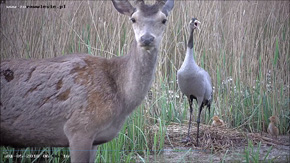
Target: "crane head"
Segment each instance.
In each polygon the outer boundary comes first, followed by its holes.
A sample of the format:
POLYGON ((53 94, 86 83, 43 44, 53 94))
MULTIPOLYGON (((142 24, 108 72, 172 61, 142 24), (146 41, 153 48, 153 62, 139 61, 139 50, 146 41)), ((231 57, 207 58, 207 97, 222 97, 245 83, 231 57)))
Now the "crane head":
POLYGON ((280 124, 279 118, 276 116, 272 116, 268 119, 272 122, 278 124, 280 124))
POLYGON ((192 18, 190 22, 189 21, 190 25, 190 28, 195 29, 196 29, 200 30, 199 25, 200 27, 201 22, 196 19, 198 18, 192 18))
POLYGON ((213 115, 212 120, 217 121, 219 121, 219 117, 218 116, 214 116, 213 115))

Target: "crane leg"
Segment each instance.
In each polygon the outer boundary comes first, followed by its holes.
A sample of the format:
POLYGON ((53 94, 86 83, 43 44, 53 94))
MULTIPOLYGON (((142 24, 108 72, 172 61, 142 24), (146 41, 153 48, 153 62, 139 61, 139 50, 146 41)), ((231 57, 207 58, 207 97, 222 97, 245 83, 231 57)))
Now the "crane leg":
POLYGON ((189 133, 190 134, 191 123, 192 119, 192 112, 193 110, 191 105, 190 108, 190 117, 188 131, 188 137, 190 137, 189 133))
POLYGON ((210 105, 206 106, 208 107, 209 117, 209 121, 211 117, 210 116, 210 105))
POLYGON ((203 105, 201 105, 199 109, 199 111, 197 121, 197 140, 196 138, 197 142, 197 145, 195 146, 198 146, 198 142, 199 132, 200 120, 200 116, 202 109, 203 105))
POLYGON ((190 117, 188 131, 187 137, 183 140, 181 141, 184 143, 186 143, 192 140, 190 136, 190 132, 192 117, 192 111, 193 113, 192 103, 193 99, 189 98, 190 112, 190 117))
POLYGON ((210 105, 208 105, 209 115, 210 118, 210 105))

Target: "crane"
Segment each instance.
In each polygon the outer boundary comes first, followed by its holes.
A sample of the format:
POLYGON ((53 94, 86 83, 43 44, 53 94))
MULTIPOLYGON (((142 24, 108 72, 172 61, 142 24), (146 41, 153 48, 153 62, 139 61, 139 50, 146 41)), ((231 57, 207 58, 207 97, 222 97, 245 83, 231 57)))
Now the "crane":
POLYGON ((199 26, 200 22, 196 18, 192 18, 189 24, 190 28, 190 33, 189 42, 188 40, 186 55, 184 61, 181 67, 177 72, 177 78, 179 87, 182 93, 187 96, 190 107, 190 117, 188 130, 188 134, 186 138, 183 142, 187 142, 191 140, 190 136, 189 136, 192 118, 192 110, 193 112, 192 105, 193 99, 197 100, 199 111, 197 121, 198 126, 197 129, 197 133, 196 146, 198 146, 199 127, 200 123, 200 115, 203 107, 206 106, 209 110, 209 114, 210 112, 210 108, 212 100, 212 89, 211 78, 208 73, 202 68, 197 65, 193 56, 194 52, 193 43, 193 33, 195 29, 199 29, 199 26))

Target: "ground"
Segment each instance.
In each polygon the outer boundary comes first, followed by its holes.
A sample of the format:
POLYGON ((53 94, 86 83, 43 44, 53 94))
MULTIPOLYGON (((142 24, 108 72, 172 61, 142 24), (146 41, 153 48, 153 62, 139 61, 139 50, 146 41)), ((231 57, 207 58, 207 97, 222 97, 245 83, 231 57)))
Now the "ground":
MULTIPOLYGON (((257 158, 261 161, 265 160, 267 161, 271 160, 275 162, 290 162, 290 135, 279 135, 277 139, 265 133, 247 133, 236 129, 232 129, 225 127, 213 127, 201 124, 200 128, 199 147, 195 147, 196 139, 196 123, 192 124, 191 134, 193 142, 185 144, 180 141, 187 135, 188 128, 188 124, 174 124, 174 123, 167 126, 166 138, 164 144, 164 149, 159 156, 150 155, 150 160, 158 162, 219 162, 223 160, 233 162, 246 161, 246 150, 249 149, 249 157, 250 161, 257 158), (258 147, 260 142, 261 142, 260 148, 258 147)), ((160 129, 157 126, 153 126, 151 132, 154 133, 160 129)))

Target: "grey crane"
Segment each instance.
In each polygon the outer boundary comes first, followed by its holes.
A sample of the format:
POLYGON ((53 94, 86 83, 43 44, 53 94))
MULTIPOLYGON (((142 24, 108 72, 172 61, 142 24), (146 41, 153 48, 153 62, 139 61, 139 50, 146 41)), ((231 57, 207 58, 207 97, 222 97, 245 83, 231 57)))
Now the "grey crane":
POLYGON ((186 56, 183 63, 181 67, 177 72, 177 78, 179 87, 182 93, 187 96, 190 107, 190 118, 188 130, 188 134, 186 138, 183 142, 187 142, 191 140, 190 136, 189 136, 191 124, 192 110, 193 112, 192 105, 193 99, 196 99, 198 104, 199 110, 197 121, 198 126, 197 129, 197 133, 196 146, 198 146, 199 127, 200 123, 200 116, 203 106, 207 106, 210 114, 210 108, 212 100, 212 88, 211 79, 208 73, 202 68, 197 65, 193 56, 194 51, 193 46, 193 33, 195 29, 199 29, 199 25, 200 23, 196 18, 192 18, 190 22, 190 35, 187 47, 186 56))

